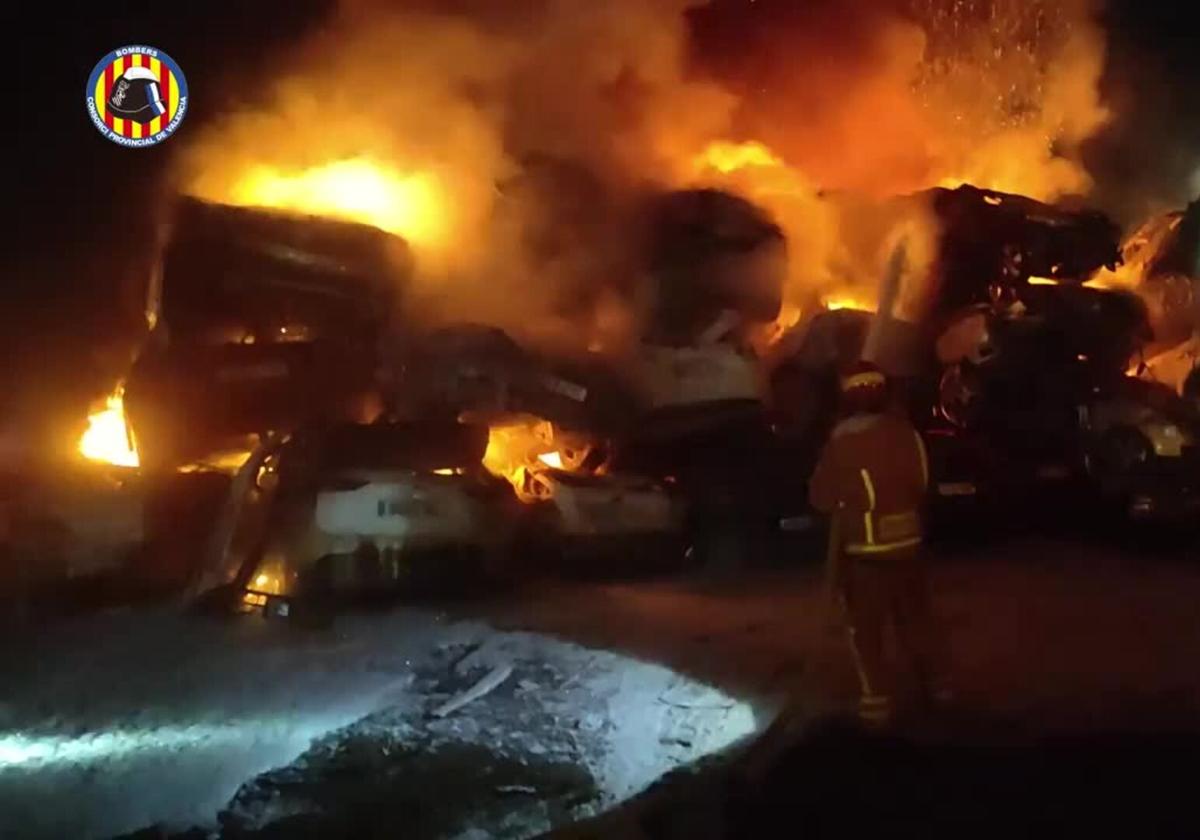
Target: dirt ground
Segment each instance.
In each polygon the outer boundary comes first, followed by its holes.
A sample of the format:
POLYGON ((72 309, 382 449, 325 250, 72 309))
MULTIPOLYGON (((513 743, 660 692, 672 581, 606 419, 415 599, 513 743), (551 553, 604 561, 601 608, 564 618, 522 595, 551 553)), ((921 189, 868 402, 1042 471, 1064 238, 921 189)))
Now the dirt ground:
MULTIPOLYGON (((857 790, 867 812, 915 784, 920 795, 905 800, 908 818, 944 813, 944 802, 921 800, 928 789, 956 790, 959 802, 970 802, 967 777, 996 792, 1017 778, 1057 792, 1060 771, 1091 779, 1101 772, 1087 760, 1099 737, 1130 751, 1129 771, 1158 770, 1159 743, 1200 751, 1200 558, 1185 550, 1150 551, 1074 539, 1030 538, 968 551, 960 547, 934 551, 933 584, 960 701, 945 718, 907 712, 884 743, 822 732, 853 703, 856 687, 842 632, 823 619, 818 568, 811 558, 794 569, 618 583, 555 583, 430 611, 403 607, 339 617, 332 634, 309 636, 260 622, 200 623, 160 605, 79 616, 58 623, 9 626, 0 649, 0 676, 7 686, 0 714, 0 803, 25 809, 28 828, 57 826, 40 809, 65 795, 75 800, 74 827, 103 814, 112 832, 163 822, 172 833, 222 817, 225 836, 325 836, 369 824, 413 831, 421 814, 423 837, 453 836, 469 808, 480 836, 525 837, 615 804, 615 827, 570 836, 637 837, 625 816, 657 805, 657 818, 637 818, 638 832, 653 838, 733 837, 780 802, 792 810, 803 800, 812 820, 827 817, 846 790, 857 790), (503 687, 443 724, 431 722, 427 711, 502 660, 517 667, 503 687), (728 779, 713 781, 711 767, 741 766, 764 751, 784 751, 785 782, 769 773, 741 806, 728 779), (1090 737, 1088 748, 1031 753, 1022 744, 1090 737), (968 750, 976 776, 949 768, 941 749, 968 750), (785 706, 795 727, 754 741, 785 706), (624 805, 619 802, 668 770, 671 777, 624 805), (478 647, 471 670, 449 664, 478 647), (129 797, 153 776, 155 795, 129 797), (704 816, 716 803, 734 822, 704 816), (862 768, 869 767, 876 788, 861 785, 862 768)), ((194 836, 148 832, 138 837, 194 836)))
MULTIPOLYGON (((1062 539, 1027 539, 967 552, 960 548, 935 551, 932 575, 936 606, 949 647, 951 669, 961 705, 978 713, 1003 717, 1058 731, 1091 731, 1100 726, 1142 730, 1200 728, 1200 556, 1187 551, 1148 552, 1062 539)), ((855 684, 842 633, 822 617, 819 574, 811 564, 806 569, 709 580, 548 588, 490 609, 481 617, 499 626, 557 634, 587 645, 620 651, 663 664, 738 695, 767 699, 790 696, 815 713, 837 709, 854 698, 855 684)))
POLYGON ((861 836, 902 826, 927 836, 962 836, 965 830, 1012 834, 1116 830, 1184 837, 1195 831, 1187 771, 1200 757, 1200 562, 1188 551, 1148 551, 1067 540, 1029 539, 974 551, 939 551, 934 568, 934 588, 959 696, 954 708, 934 712, 911 705, 885 733, 864 732, 846 719, 856 688, 842 635, 821 620, 815 571, 754 576, 736 581, 600 587, 597 591, 565 591, 508 606, 491 620, 548 632, 653 659, 742 697, 758 697, 764 718, 787 702, 787 722, 707 767, 671 776, 641 796, 599 818, 554 834, 564 840, 861 836))

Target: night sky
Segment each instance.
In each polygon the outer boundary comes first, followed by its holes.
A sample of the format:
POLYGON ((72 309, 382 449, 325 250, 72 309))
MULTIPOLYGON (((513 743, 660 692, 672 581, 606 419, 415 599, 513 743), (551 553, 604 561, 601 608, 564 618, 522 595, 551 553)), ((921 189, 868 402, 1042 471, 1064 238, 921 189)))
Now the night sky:
MULTIPOLYGON (((261 0, 249 3, 162 3, 91 4, 46 10, 39 24, 9 22, 8 33, 21 33, 16 81, 7 90, 20 103, 8 129, 17 139, 8 178, 17 185, 6 205, 9 246, 5 248, 3 358, 7 407, 0 401, 0 415, 19 413, 15 404, 62 400, 60 384, 77 399, 120 366, 126 349, 115 339, 139 310, 134 286, 120 278, 121 255, 148 230, 148 209, 178 144, 176 138, 151 148, 129 149, 107 141, 91 126, 84 104, 84 85, 95 62, 116 46, 142 42, 165 50, 183 67, 190 89, 190 108, 180 132, 192 132, 234 104, 251 102, 268 92, 272 62, 330 12, 329 0, 261 0)), ((1110 0, 1106 13, 1110 61, 1103 88, 1122 116, 1088 152, 1099 177, 1098 199, 1127 204, 1129 184, 1157 183, 1169 190, 1190 174, 1195 151, 1200 151, 1200 112, 1194 91, 1200 79, 1200 51, 1195 48, 1197 30, 1180 4, 1110 0)), ((694 54, 723 73, 735 72, 756 30, 792 16, 800 0, 717 0, 692 17, 694 54)))

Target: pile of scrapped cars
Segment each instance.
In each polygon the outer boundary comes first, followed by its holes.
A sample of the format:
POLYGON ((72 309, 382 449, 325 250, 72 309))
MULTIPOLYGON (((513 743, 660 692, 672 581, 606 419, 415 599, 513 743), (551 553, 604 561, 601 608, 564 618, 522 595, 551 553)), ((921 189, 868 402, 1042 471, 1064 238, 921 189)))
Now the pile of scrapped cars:
POLYGON ((127 383, 127 408, 149 473, 174 501, 146 526, 151 538, 169 544, 188 508, 212 510, 186 575, 193 594, 219 592, 237 606, 282 615, 343 596, 491 586, 530 574, 615 574, 789 559, 812 553, 824 536, 806 501, 807 476, 837 415, 838 371, 867 352, 868 336, 930 444, 934 504, 952 506, 1021 496, 1031 484, 1073 480, 1132 517, 1164 517, 1192 508, 1198 426, 1194 404, 1166 385, 1129 374, 1152 340, 1150 316, 1141 297, 1083 284, 1098 270, 1120 264, 1116 228, 1102 216, 966 186, 907 198, 937 213, 942 229, 935 296, 918 322, 852 309, 811 311, 777 344, 768 364, 750 348, 746 331, 777 319, 788 257, 783 233, 762 210, 717 189, 675 191, 652 201, 645 264, 657 290, 641 340, 618 354, 552 352, 524 345, 496 326, 476 323, 411 324, 401 304, 413 265, 402 240, 362 225, 184 200, 151 286, 151 330, 127 383), (218 470, 211 455, 225 448, 241 451, 240 468, 218 470))
MULTIPOLYGON (((962 187, 925 194, 943 221, 938 294, 921 324, 883 321, 912 352, 879 357, 907 396, 909 410, 929 442, 935 507, 951 512, 982 504, 1002 512, 1046 489, 1071 488, 1074 496, 1126 518, 1176 521, 1200 510, 1200 416, 1183 391, 1138 375, 1156 332, 1144 297, 1129 290, 1085 285, 1100 272, 1110 272, 1121 263, 1116 229, 1095 214, 1062 211, 1016 196, 962 187)), ((830 373, 840 362, 860 357, 870 327, 882 316, 862 311, 842 310, 821 314, 807 325, 774 375, 779 388, 789 391, 790 414, 815 435, 835 384, 830 373)))

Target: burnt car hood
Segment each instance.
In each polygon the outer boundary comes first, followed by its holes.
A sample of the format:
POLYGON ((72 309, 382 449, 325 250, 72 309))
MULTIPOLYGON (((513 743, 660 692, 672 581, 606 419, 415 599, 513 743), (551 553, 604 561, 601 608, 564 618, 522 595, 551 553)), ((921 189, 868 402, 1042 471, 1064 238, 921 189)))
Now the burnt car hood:
POLYGON ((468 417, 477 422, 499 422, 518 414, 536 416, 572 430, 608 435, 620 427, 633 412, 633 393, 603 358, 555 356, 527 351, 499 328, 478 324, 456 324, 409 340, 408 346, 394 349, 386 363, 394 373, 389 388, 390 398, 400 416, 468 417))

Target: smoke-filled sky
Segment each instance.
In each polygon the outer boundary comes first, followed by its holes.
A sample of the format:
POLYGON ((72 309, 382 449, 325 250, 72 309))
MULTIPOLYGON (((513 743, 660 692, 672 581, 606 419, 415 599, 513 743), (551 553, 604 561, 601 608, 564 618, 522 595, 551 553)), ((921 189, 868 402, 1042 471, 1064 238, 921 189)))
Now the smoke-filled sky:
MULTIPOLYGON (((87 348, 83 358, 100 370, 119 366, 120 350, 104 351, 108 339, 136 321, 139 264, 134 257, 170 184, 219 194, 238 161, 310 166, 327 155, 386 154, 401 164, 431 167, 453 182, 454 211, 471 231, 494 211, 495 191, 540 156, 567 158, 601 174, 603 200, 592 222, 582 221, 586 246, 620 235, 603 222, 649 182, 685 184, 692 152, 709 139, 761 140, 785 162, 792 202, 773 211, 806 220, 819 190, 857 191, 880 195, 969 178, 1052 197, 1081 192, 1126 223, 1191 197, 1200 156, 1200 119, 1192 94, 1200 75, 1189 24, 1172 5, 1112 0, 1101 6, 1082 0, 709 0, 623 0, 421 1, 266 0, 242 4, 128 3, 77 9, 24 40, 14 90, 23 91, 16 197, 10 202, 11 268, 5 272, 10 343, 38 335, 53 347, 87 348), (150 43, 169 52, 188 74, 190 113, 177 134, 160 147, 132 151, 104 140, 89 124, 81 89, 94 62, 108 50, 126 43, 150 43)), ((821 239, 838 220, 825 217, 789 230, 793 237, 821 239)), ((510 254, 505 249, 462 242, 455 253, 510 254)), ((509 298, 514 278, 479 289, 509 298)), ((565 278, 598 267, 558 266, 565 278)))
POLYGON ((1108 40, 1093 0, 763 0, 541 1, 501 6, 485 0, 461 0, 450 5, 344 0, 280 60, 263 96, 190 132, 173 171, 179 188, 219 202, 259 203, 282 182, 331 162, 359 160, 431 184, 426 216, 393 227, 417 246, 420 272, 408 300, 420 309, 418 322, 467 319, 496 323, 528 341, 555 332, 590 343, 601 315, 638 333, 638 280, 634 278, 637 240, 630 229, 640 195, 652 190, 713 185, 741 192, 764 206, 782 226, 791 248, 786 296, 798 302, 815 292, 872 288, 889 247, 889 224, 865 225, 863 202, 964 182, 1049 200, 1086 198, 1104 178, 1085 161, 1087 147, 1121 119, 1102 91, 1108 40), (735 144, 756 142, 768 164, 731 171, 697 162, 712 143, 735 144))
MULTIPOLYGON (((62 231, 99 228, 107 203, 130 200, 166 173, 169 160, 213 121, 240 107, 270 99, 275 72, 296 65, 298 46, 312 51, 311 39, 340 14, 333 0, 265 1, 221 6, 138 2, 79 8, 37 27, 18 45, 17 88, 40 92, 21 101, 23 148, 15 175, 46 195, 22 211, 21 237, 29 248, 62 242, 62 231), (95 59, 117 44, 143 41, 156 44, 174 55, 184 67, 193 90, 191 110, 184 130, 163 147, 131 152, 104 141, 90 129, 79 92, 95 59)), ((682 31, 689 74, 715 80, 736 95, 739 127, 772 141, 793 161, 829 172, 845 183, 870 183, 876 169, 918 173, 930 150, 895 142, 879 163, 852 154, 866 135, 913 135, 909 96, 888 96, 898 88, 889 72, 919 45, 917 32, 895 24, 922 7, 951 6, 934 0, 716 0, 707 3, 653 2, 608 4, 574 3, 584 16, 597 14, 593 7, 612 7, 608 37, 642 51, 655 36, 668 43, 682 31), (814 118, 837 126, 845 149, 805 148, 804 124, 814 118), (848 118, 847 96, 877 100, 877 118, 865 125, 848 118), (683 23, 646 34, 647 25, 678 17, 683 23)), ((1193 27, 1178 4, 1108 0, 1098 10, 1106 45, 1102 92, 1113 115, 1089 161, 1103 198, 1137 190, 1150 198, 1128 199, 1135 206, 1150 200, 1179 201, 1187 191, 1178 175, 1200 159, 1193 91, 1200 74, 1200 54, 1194 50, 1193 27)), ((391 3, 354 1, 341 4, 341 12, 367 14, 381 7, 456 15, 483 32, 517 31, 554 3, 538 0, 499 4, 472 0, 415 0, 391 3)), ((568 91, 576 68, 570 39, 562 43, 568 79, 530 79, 525 108, 561 110, 572 104, 552 99, 568 91)), ((611 92, 614 103, 637 96, 637 80, 630 78, 611 92)), ((371 102, 385 78, 345 97, 371 102)), ((1080 3, 1041 0, 1050 17, 1080 3)), ((562 34, 551 29, 539 33, 544 40, 562 34)), ((671 115, 686 123, 691 111, 671 115)))

